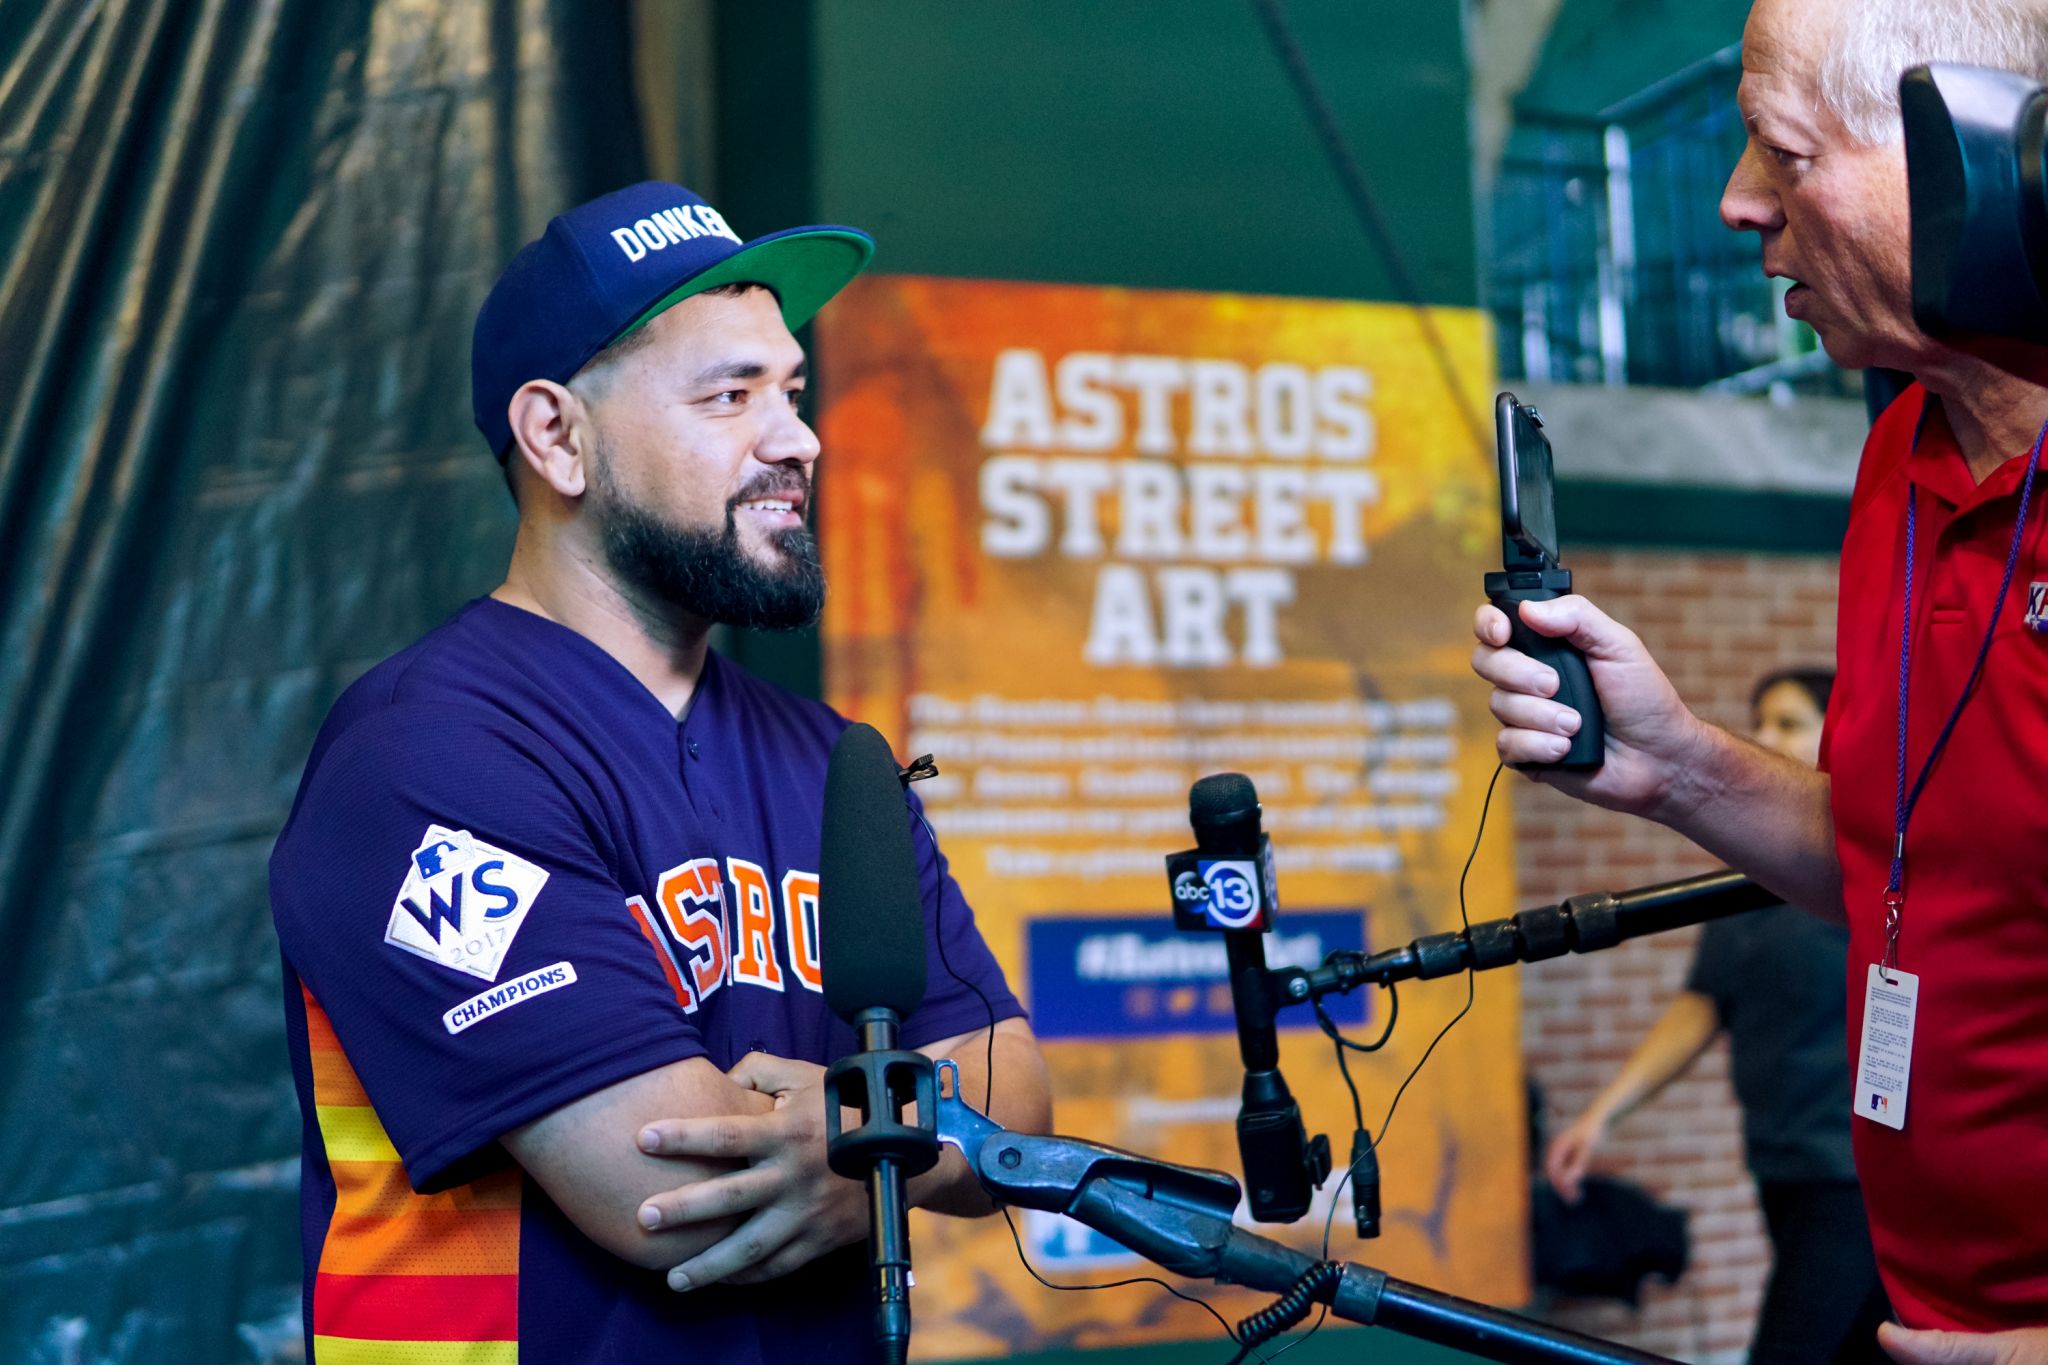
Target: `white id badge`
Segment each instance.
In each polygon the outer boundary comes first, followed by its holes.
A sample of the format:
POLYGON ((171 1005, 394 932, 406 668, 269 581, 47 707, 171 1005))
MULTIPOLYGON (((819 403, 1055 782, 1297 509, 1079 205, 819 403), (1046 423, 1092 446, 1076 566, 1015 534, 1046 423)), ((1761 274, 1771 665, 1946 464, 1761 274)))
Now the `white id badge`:
POLYGON ((1918 990, 1918 976, 1894 969, 1888 973, 1877 963, 1868 969, 1862 1036, 1854 1087, 1854 1111, 1858 1116, 1897 1130, 1904 1126, 1918 990))

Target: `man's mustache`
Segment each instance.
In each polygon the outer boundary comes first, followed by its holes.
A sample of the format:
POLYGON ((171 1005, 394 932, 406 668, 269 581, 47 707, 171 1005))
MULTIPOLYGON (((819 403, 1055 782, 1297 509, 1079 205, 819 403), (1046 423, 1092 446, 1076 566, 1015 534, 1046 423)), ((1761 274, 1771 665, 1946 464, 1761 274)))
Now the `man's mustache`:
POLYGON ((784 499, 801 500, 808 512, 810 486, 801 475, 769 475, 755 480, 744 487, 729 500, 728 509, 733 512, 744 502, 765 499, 784 499))

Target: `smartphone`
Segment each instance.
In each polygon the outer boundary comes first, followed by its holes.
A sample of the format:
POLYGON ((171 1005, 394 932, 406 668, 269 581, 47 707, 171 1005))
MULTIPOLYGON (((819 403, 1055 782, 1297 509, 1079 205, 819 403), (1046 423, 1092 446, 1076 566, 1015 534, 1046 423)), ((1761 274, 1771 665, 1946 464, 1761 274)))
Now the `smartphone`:
POLYGON ((1495 401, 1496 433, 1500 483, 1503 569, 1485 575, 1486 594, 1510 618, 1512 646, 1554 669, 1560 679, 1555 699, 1579 712, 1581 724, 1564 758, 1552 763, 1517 766, 1585 771, 1598 769, 1604 761, 1604 718, 1583 656, 1568 642, 1536 634, 1520 617, 1521 602, 1553 599, 1572 592, 1571 572, 1560 565, 1554 505, 1553 452, 1540 415, 1533 406, 1521 404, 1512 392, 1501 392, 1495 401))
POLYGON ((1505 569, 1557 569, 1559 561, 1554 504, 1553 455, 1540 415, 1533 405, 1521 405, 1512 393, 1502 393, 1496 401, 1496 427, 1505 569))

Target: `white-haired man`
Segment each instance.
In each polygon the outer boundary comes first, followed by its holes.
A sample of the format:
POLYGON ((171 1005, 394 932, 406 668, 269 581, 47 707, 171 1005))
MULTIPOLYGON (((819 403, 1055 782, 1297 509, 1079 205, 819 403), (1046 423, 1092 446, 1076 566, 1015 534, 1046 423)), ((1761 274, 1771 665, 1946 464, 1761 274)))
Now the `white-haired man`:
MULTIPOLYGON (((1818 774, 1695 718, 1635 635, 1578 596, 1524 607, 1524 618, 1538 633, 1567 638, 1586 654, 1608 723, 1606 765, 1594 775, 1542 772, 1539 778, 1578 798, 1666 823, 1796 903, 1850 924, 1850 1053, 1858 1058, 1856 1152, 1882 1275, 1905 1331, 1887 1325, 1880 1340, 1897 1360, 1936 1362, 2048 1361, 2048 961, 2048 798, 2048 522, 2034 488, 2048 389, 1930 339, 1911 321, 1908 201, 1895 86, 1905 67, 1934 59, 2002 67, 2048 78, 2048 4, 2041 0, 1756 0, 1745 31, 1740 101, 1750 138, 1720 205, 1728 227, 1760 234, 1764 272, 1792 280, 1786 312, 1811 323, 1839 364, 1908 370, 1918 382, 1881 417, 1865 448, 1843 551, 1837 680, 1818 774), (1892 1028, 1865 1030, 1866 1010, 1878 1010, 1892 1028)), ((1555 760, 1578 725, 1550 670, 1509 647, 1507 619, 1490 606, 1477 614, 1474 669, 1493 686, 1501 757, 1512 764, 1555 760)))

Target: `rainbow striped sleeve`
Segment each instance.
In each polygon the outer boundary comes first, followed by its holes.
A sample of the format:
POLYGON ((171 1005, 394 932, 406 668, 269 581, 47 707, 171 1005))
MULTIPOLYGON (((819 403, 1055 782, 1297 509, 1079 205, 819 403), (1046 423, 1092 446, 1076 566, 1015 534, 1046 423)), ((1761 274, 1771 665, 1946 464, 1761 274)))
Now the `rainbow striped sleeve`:
POLYGON ((317 1365, 515 1365, 518 1360, 518 1272, 521 1172, 511 1167, 445 1192, 422 1196, 410 1188, 399 1158, 319 1004, 302 985, 318 1128, 336 1188, 336 1204, 325 1235, 312 1295, 312 1331, 317 1365))

